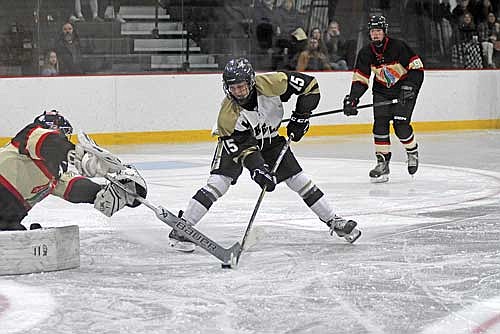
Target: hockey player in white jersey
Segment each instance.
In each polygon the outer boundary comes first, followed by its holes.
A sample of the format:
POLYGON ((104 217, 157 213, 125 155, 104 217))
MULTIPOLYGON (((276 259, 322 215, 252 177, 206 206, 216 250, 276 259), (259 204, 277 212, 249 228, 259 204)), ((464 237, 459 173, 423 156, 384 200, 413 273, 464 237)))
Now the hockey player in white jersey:
MULTIPOLYGON (((235 184, 244 167, 250 171, 251 178, 263 189, 273 191, 278 184, 284 181, 287 186, 301 197, 306 204, 330 229, 330 234, 334 233, 352 243, 358 239, 361 233, 356 227, 357 222, 339 217, 320 189, 302 169, 289 147, 274 175, 270 171, 287 140, 278 134, 278 130, 284 114, 283 103, 288 101, 292 95, 297 95, 297 102, 287 127, 287 134, 294 141, 299 141, 309 129, 309 117, 320 101, 319 85, 314 77, 298 72, 280 72, 256 75, 249 61, 243 58, 229 60, 223 72, 223 88, 226 94, 219 111, 216 134, 218 141, 207 184, 198 190, 189 202, 187 208, 180 216, 190 224, 197 224, 215 202, 227 192, 230 186, 235 184)), ((189 252, 194 250, 195 245, 172 230, 169 236, 171 246, 177 250, 189 252)))

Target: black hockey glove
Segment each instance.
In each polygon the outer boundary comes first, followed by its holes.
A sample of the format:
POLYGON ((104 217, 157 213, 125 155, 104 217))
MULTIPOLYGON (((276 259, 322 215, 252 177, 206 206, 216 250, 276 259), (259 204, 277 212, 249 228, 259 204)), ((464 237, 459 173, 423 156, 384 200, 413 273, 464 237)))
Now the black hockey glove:
POLYGON ((409 103, 417 97, 417 93, 416 89, 412 86, 404 84, 403 84, 400 91, 399 102, 403 105, 405 105, 409 103))
POLYGON ((253 169, 251 173, 251 177, 263 190, 265 186, 267 192, 272 192, 275 188, 277 183, 276 176, 271 173, 267 164, 265 164, 260 167, 253 169))
POLYGON ((346 95, 343 101, 343 111, 344 115, 349 116, 356 116, 358 113, 357 106, 359 102, 358 98, 351 97, 350 95, 346 95))
POLYGON ((305 135, 309 128, 309 120, 310 114, 303 114, 293 113, 287 126, 287 136, 292 138, 292 141, 297 142, 305 135))

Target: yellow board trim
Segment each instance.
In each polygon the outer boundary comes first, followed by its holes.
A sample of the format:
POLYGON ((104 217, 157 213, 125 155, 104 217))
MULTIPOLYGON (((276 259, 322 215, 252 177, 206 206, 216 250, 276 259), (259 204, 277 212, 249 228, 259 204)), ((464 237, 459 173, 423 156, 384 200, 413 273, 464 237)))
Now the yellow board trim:
MULTIPOLYGON (((216 140, 211 135, 211 130, 185 130, 183 131, 132 132, 110 133, 102 133, 88 134, 100 145, 117 145, 140 144, 175 143, 206 142, 216 140)), ((453 121, 419 122, 412 123, 416 133, 421 132, 428 132, 451 131, 474 130, 500 129, 500 119, 491 119, 487 120, 467 120, 453 121)), ((328 136, 341 135, 364 134, 371 134, 372 130, 372 124, 343 124, 339 125, 312 125, 307 136, 328 136)), ((282 135, 286 135, 286 124, 279 129, 282 135)), ((10 137, 0 137, 0 142, 5 143, 9 141, 10 137)), ((77 139, 73 134, 72 139, 77 139)))

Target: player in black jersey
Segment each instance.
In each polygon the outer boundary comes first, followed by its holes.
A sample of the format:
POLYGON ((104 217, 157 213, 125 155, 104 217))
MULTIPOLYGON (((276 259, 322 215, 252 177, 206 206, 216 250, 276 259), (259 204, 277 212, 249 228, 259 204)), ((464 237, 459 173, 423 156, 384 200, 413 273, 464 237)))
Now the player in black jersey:
POLYGON ((354 70, 350 93, 344 99, 343 103, 344 115, 351 116, 359 114, 356 108, 360 98, 368 89, 371 72, 374 72, 373 95, 373 103, 389 100, 398 99, 400 103, 374 107, 374 117, 373 132, 377 165, 369 174, 373 182, 387 182, 389 174, 389 162, 391 158, 390 137, 389 129, 391 120, 396 135, 405 148, 408 158, 408 171, 410 175, 415 174, 418 168, 418 145, 415 139, 413 129, 410 123, 418 94, 424 78, 423 64, 420 58, 404 41, 392 38, 387 35, 388 25, 384 16, 372 16, 369 21, 368 26, 371 42, 359 51, 354 70))

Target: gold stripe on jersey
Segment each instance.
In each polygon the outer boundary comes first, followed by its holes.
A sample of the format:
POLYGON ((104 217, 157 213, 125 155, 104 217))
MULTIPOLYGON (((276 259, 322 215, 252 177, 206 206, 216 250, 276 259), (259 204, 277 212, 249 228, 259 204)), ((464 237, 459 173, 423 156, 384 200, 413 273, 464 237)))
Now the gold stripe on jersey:
POLYGON ((405 76, 408 72, 398 61, 397 63, 387 64, 380 66, 376 66, 372 65, 371 68, 372 72, 375 74, 375 80, 389 88, 395 85, 399 80, 405 76))
POLYGON ((256 88, 258 93, 262 95, 269 96, 279 96, 285 93, 287 89, 288 85, 288 79, 286 74, 282 72, 275 72, 277 73, 264 74, 256 76, 256 88))
POLYGON ((320 94, 319 84, 318 83, 316 79, 317 78, 313 78, 309 84, 304 91, 304 93, 300 95, 307 95, 316 94, 320 94))
POLYGON ((40 141, 42 137, 54 132, 56 131, 50 130, 49 130, 41 128, 37 128, 30 132, 26 144, 26 148, 31 158, 39 160, 42 160, 42 157, 38 156, 39 151, 38 153, 37 149, 38 147, 41 143, 40 141))
POLYGON ((240 115, 241 108, 237 105, 230 99, 227 96, 223 101, 221 107, 218 117, 217 125, 218 135, 222 137, 226 136, 230 136, 234 131, 237 121, 240 115))
POLYGON ((366 76, 364 73, 360 72, 357 70, 355 70, 353 74, 352 81, 353 82, 359 82, 367 86, 369 85, 369 77, 371 76, 366 76))

